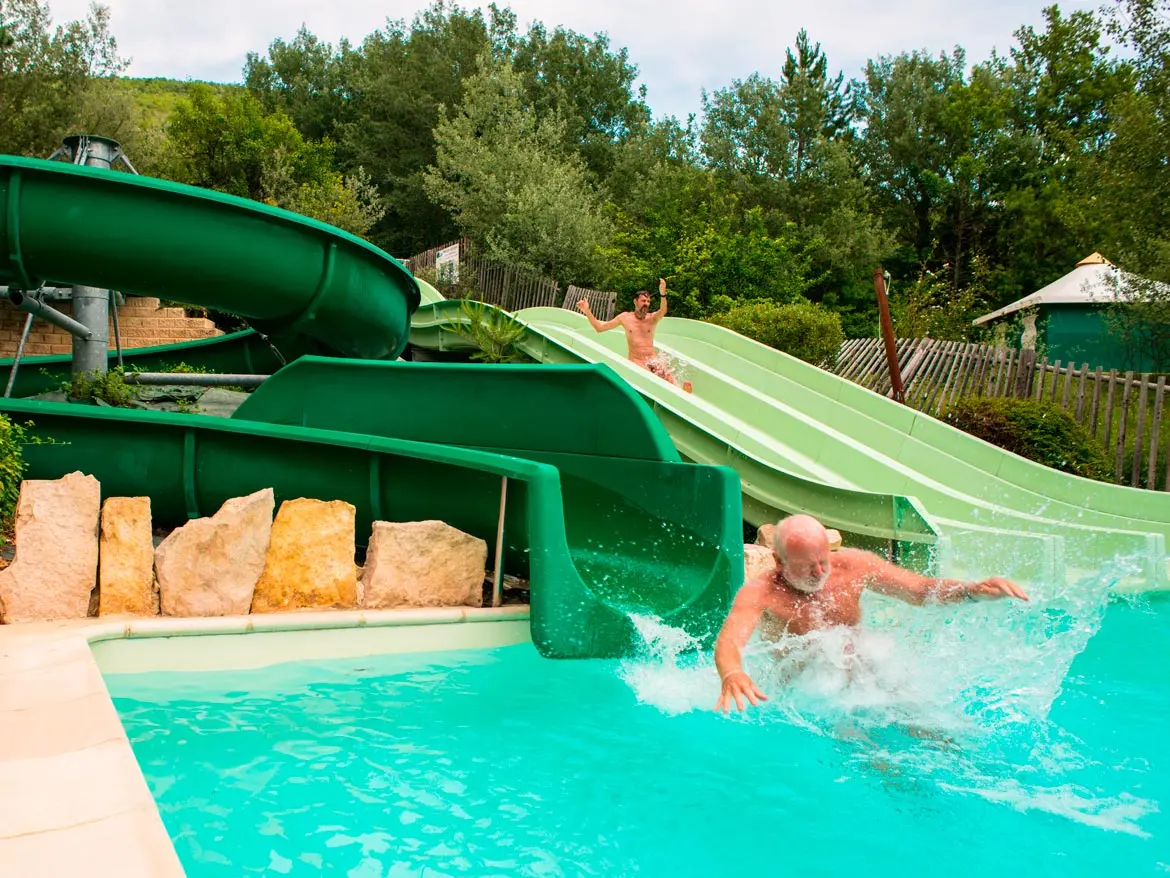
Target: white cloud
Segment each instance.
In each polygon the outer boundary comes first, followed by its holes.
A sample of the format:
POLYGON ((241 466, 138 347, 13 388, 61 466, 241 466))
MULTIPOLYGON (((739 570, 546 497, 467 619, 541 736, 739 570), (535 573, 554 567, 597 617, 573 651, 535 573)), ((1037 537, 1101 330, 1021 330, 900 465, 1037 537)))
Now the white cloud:
MULTIPOLYGON (((924 48, 936 53, 962 44, 971 60, 983 60, 994 46, 1004 53, 1013 42, 1012 33, 1023 24, 1039 25, 1046 0, 1022 3, 1017 0, 888 0, 821 0, 815 3, 767 0, 676 0, 672 2, 637 0, 516 0, 510 4, 523 28, 538 18, 551 28, 559 24, 584 33, 607 32, 614 46, 626 46, 640 70, 655 114, 685 115, 699 110, 701 89, 716 89, 756 71, 777 76, 787 48, 802 25, 826 50, 832 70, 844 70, 847 78, 859 75, 866 58, 924 48)), ((335 42, 343 35, 356 44, 391 17, 410 19, 426 0, 331 0, 204 0, 201 5, 173 0, 107 0, 122 54, 132 57, 131 75, 239 81, 247 51, 264 51, 272 38, 290 38, 302 23, 324 40, 335 42)), ((58 21, 85 15, 89 0, 50 0, 58 21)), ((1071 0, 1061 4, 1062 11, 1097 8, 1098 2, 1071 0)))

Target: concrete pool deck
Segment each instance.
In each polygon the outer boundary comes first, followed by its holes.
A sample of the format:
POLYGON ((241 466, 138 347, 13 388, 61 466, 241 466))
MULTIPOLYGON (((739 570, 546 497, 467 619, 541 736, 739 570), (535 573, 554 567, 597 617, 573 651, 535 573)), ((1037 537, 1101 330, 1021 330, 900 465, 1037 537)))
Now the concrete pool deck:
POLYGON ((0 626, 0 876, 158 878, 185 875, 107 689, 102 671, 124 673, 180 666, 192 670, 261 665, 287 661, 389 652, 481 647, 516 641, 527 628, 528 606, 508 606, 491 609, 454 608, 409 610, 305 612, 206 618, 111 617, 0 626), (164 637, 171 648, 153 650, 144 668, 137 665, 130 643, 160 645, 164 637), (465 624, 482 622, 512 622, 508 627, 465 624), (291 635, 320 632, 312 641, 291 635), (106 652, 100 663, 91 644, 106 652), (218 648, 209 651, 207 637, 213 637, 218 648), (228 642, 239 649, 219 649, 228 642))

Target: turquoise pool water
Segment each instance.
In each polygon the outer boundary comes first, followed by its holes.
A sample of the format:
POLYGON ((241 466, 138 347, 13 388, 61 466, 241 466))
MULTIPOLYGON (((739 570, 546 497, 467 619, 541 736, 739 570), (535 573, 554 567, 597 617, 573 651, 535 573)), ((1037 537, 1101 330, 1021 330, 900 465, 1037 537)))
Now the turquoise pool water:
POLYGON ((687 657, 684 636, 645 619, 646 656, 629 662, 542 660, 531 646, 286 664, 258 671, 113 675, 106 680, 188 875, 474 876, 916 875, 1165 875, 1170 873, 1170 638, 1170 602, 1102 601, 911 611, 878 603, 866 630, 846 640, 843 631, 793 642, 782 659, 761 646, 751 663, 772 698, 764 709, 731 720, 711 713, 717 690, 708 657, 687 657))

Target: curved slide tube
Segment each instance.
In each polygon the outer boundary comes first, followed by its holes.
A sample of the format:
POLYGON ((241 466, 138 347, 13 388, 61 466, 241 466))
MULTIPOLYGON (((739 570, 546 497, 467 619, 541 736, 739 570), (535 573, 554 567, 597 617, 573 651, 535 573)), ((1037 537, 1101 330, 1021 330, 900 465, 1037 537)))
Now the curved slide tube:
POLYGON ((419 305, 418 283, 402 264, 371 244, 331 226, 257 202, 166 181, 107 170, 11 156, 0 156, 0 282, 33 291, 43 283, 92 286, 226 311, 246 318, 258 329, 274 337, 311 339, 330 354, 371 359, 394 359, 407 343, 410 315, 419 305))
POLYGON ((543 655, 555 658, 620 657, 631 653, 639 642, 628 611, 653 612, 710 644, 742 576, 743 558, 738 529, 738 490, 734 474, 716 468, 650 461, 599 462, 598 470, 647 495, 659 516, 631 506, 616 490, 576 490, 577 502, 567 502, 558 467, 534 460, 432 443, 258 422, 23 400, 2 400, 0 410, 16 421, 34 420, 33 432, 54 442, 26 446, 27 477, 51 479, 76 470, 95 475, 105 496, 150 496, 155 523, 175 525, 213 513, 227 499, 272 487, 279 502, 304 496, 346 500, 356 507, 356 542, 364 546, 374 521, 442 520, 487 541, 493 566, 502 477, 509 480, 504 557, 505 569, 530 578, 533 640, 543 655), (683 569, 663 565, 655 552, 654 526, 692 541, 683 569), (648 596, 641 577, 657 569, 661 588, 648 596))

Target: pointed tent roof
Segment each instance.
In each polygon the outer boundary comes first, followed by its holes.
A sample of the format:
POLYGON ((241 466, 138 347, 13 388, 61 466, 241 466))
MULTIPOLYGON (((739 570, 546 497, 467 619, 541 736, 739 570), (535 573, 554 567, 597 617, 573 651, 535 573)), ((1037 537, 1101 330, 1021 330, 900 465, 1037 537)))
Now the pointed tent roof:
POLYGON ((1105 304, 1113 301, 1117 298, 1118 281, 1125 275, 1099 253, 1095 252, 1078 262, 1073 270, 1039 290, 998 310, 984 315, 973 321, 974 325, 981 325, 1026 308, 1046 304, 1105 304))

